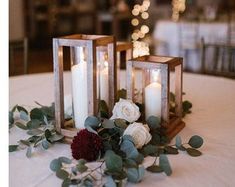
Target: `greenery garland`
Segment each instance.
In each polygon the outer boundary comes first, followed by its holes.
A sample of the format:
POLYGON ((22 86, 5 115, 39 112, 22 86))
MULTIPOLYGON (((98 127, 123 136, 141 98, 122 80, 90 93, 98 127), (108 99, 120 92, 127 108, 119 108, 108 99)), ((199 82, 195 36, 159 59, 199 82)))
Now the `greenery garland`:
MULTIPOLYGON (((80 159, 74 163, 72 158, 60 157, 52 161, 50 165, 51 170, 57 173, 55 175, 63 180, 62 185, 64 187, 72 185, 87 186, 92 186, 97 185, 97 181, 101 181, 99 185, 108 187, 121 186, 125 180, 135 183, 140 182, 143 178, 144 174, 146 170, 153 173, 157 173, 164 172, 168 177, 172 172, 171 167, 168 159, 166 155, 171 154, 179 154, 180 151, 186 152, 191 156, 196 157, 202 154, 198 149, 203 145, 203 139, 197 135, 192 136, 186 143, 182 143, 181 137, 177 136, 174 144, 170 145, 165 136, 161 134, 160 128, 161 126, 160 121, 156 116, 151 116, 146 122, 150 129, 150 133, 152 137, 151 141, 140 149, 135 148, 133 138, 129 135, 123 135, 124 130, 128 127, 129 123, 123 119, 118 119, 112 120, 108 119, 108 108, 105 102, 101 101, 99 105, 99 113, 97 117, 93 116, 89 116, 85 122, 85 127, 88 131, 96 134, 102 138, 104 147, 97 161, 101 163, 95 168, 90 168, 86 160, 80 159), (154 162, 145 169, 142 165, 144 158, 148 156, 155 157, 154 162), (93 174, 98 172, 101 178, 97 179, 93 174), (107 180, 102 180, 105 175, 107 180)), ((9 145, 9 151, 11 152, 27 148, 26 154, 27 158, 32 156, 32 148, 40 146, 47 150, 52 144, 63 140, 63 136, 57 133, 55 129, 54 104, 50 106, 44 106, 38 103, 38 107, 33 109, 28 112, 24 107, 16 105, 9 113, 9 128, 16 126, 21 129, 26 130, 29 138, 21 140, 15 145, 9 145), (20 117, 14 117, 17 112, 20 117)), ((183 115, 191 113, 192 104, 188 101, 183 101, 183 115)), ((170 102, 171 112, 174 112, 175 102, 174 94, 170 94, 170 102)), ((118 94, 120 98, 125 98, 125 90, 120 90, 118 94)), ((71 116, 67 116, 66 120, 71 120, 71 116)), ((144 107, 138 104, 140 109, 144 107)))

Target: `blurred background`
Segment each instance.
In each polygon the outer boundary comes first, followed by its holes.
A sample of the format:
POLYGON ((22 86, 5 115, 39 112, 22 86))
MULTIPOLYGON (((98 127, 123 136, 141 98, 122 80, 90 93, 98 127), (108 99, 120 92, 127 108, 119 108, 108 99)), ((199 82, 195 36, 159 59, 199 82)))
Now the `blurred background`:
MULTIPOLYGON (((184 56, 184 70, 189 72, 210 74, 234 78, 235 74, 235 0, 127 0, 9 0, 9 75, 12 76, 31 73, 53 72, 52 45, 52 38, 55 37, 77 33, 88 34, 114 34, 119 41, 144 41, 149 46, 151 54, 171 56, 184 56), (145 29, 141 29, 144 24, 145 29)), ((70 70, 70 65, 69 61, 65 61, 65 70, 70 70)))

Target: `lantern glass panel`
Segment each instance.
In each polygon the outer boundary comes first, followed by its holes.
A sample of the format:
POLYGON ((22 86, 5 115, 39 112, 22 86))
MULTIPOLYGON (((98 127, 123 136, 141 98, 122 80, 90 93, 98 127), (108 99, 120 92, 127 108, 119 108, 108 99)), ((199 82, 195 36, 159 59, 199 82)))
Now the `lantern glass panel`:
POLYGON ((109 89, 108 84, 109 86, 108 73, 108 54, 107 49, 105 50, 98 50, 97 57, 97 93, 97 97, 99 100, 103 100, 107 103, 105 104, 109 104, 109 89))

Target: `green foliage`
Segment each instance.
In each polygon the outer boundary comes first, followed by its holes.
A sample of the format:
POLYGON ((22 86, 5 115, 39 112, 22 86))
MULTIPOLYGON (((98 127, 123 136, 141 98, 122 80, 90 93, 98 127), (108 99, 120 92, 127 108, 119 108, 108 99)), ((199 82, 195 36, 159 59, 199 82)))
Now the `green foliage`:
POLYGON ((161 127, 160 124, 160 119, 158 117, 154 116, 150 116, 147 120, 147 123, 150 129, 153 130, 161 127))
POLYGON ((127 177, 129 182, 137 183, 139 182, 143 179, 145 171, 145 168, 142 166, 138 167, 140 168, 131 168, 127 169, 127 177))
POLYGON ((197 157, 201 155, 202 154, 199 150, 192 148, 187 148, 186 150, 189 155, 193 157, 197 157))
POLYGON ((108 118, 109 116, 109 112, 107 103, 103 100, 100 100, 99 103, 99 117, 102 118, 108 118))
POLYGON ((161 154, 159 158, 159 165, 161 169, 165 172, 167 176, 170 176, 172 174, 172 170, 170 164, 166 155, 162 154, 161 154))
POLYGON ((127 158, 134 159, 136 159, 137 158, 139 153, 134 144, 132 141, 126 139, 122 141, 120 149, 122 151, 125 153, 126 153, 127 158))
POLYGON ((9 152, 13 152, 17 150, 18 146, 19 145, 9 145, 9 152))
POLYGON ((125 99, 126 99, 126 97, 127 93, 125 89, 120 89, 122 90, 118 90, 117 95, 117 100, 118 102, 120 98, 125 99))
POLYGON ((99 126, 101 122, 100 121, 97 117, 93 116, 88 116, 85 121, 85 124, 84 125, 87 130, 96 134, 97 134, 96 130, 99 126))
POLYGON ((25 125, 19 122, 16 122, 15 125, 19 128, 24 130, 28 130, 28 127, 25 125))
POLYGON ((163 172, 163 169, 158 165, 152 165, 148 167, 147 166, 146 170, 153 173, 159 173, 163 172))
POLYGON ((113 152, 114 151, 109 150, 107 151, 106 151, 104 159, 105 159, 105 161, 106 167, 109 172, 120 172, 122 171, 123 161, 122 163, 122 158, 118 155, 113 152))
POLYGON ((62 165, 61 161, 59 159, 55 159, 51 161, 50 165, 50 169, 55 172, 60 169, 61 169, 62 165))
POLYGON ((195 135, 191 137, 188 143, 192 148, 200 148, 203 144, 203 139, 199 136, 197 135, 195 135))
POLYGON ((66 171, 62 169, 58 169, 56 172, 56 176, 61 179, 66 179, 69 175, 70 174, 66 171))

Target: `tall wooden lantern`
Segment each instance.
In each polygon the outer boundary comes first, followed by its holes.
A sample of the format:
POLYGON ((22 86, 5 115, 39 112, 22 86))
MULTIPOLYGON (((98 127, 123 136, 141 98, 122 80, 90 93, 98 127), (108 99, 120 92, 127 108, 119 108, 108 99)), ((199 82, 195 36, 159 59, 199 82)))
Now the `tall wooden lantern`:
POLYGON ((182 120, 182 65, 183 59, 178 57, 173 57, 155 56, 147 55, 130 60, 127 64, 127 98, 133 100, 134 98, 135 78, 137 71, 141 72, 142 76, 142 101, 144 105, 145 111, 145 121, 150 116, 155 116, 161 118, 161 131, 171 140, 183 127, 184 129, 185 124, 182 120), (174 114, 170 113, 170 87, 174 87, 173 91, 175 95, 175 103, 174 114), (169 76, 174 75, 174 79, 169 76))
POLYGON ((76 134, 79 129, 84 128, 85 119, 90 115, 97 115, 98 111, 98 105, 99 99, 104 99, 112 110, 115 101, 116 89, 116 45, 115 38, 111 36, 97 35, 89 35, 75 34, 77 35, 72 35, 53 39, 53 59, 54 65, 55 87, 55 108, 56 130, 66 137, 68 139, 72 139, 76 134), (75 124, 74 128, 65 128, 64 111, 64 96, 63 73, 63 48, 69 46, 70 50, 72 84, 73 115, 73 117, 75 124), (97 59, 100 56, 98 48, 101 46, 107 46, 107 51, 108 59, 101 64, 103 68, 98 68, 97 59), (100 92, 101 89, 104 92, 100 92))

